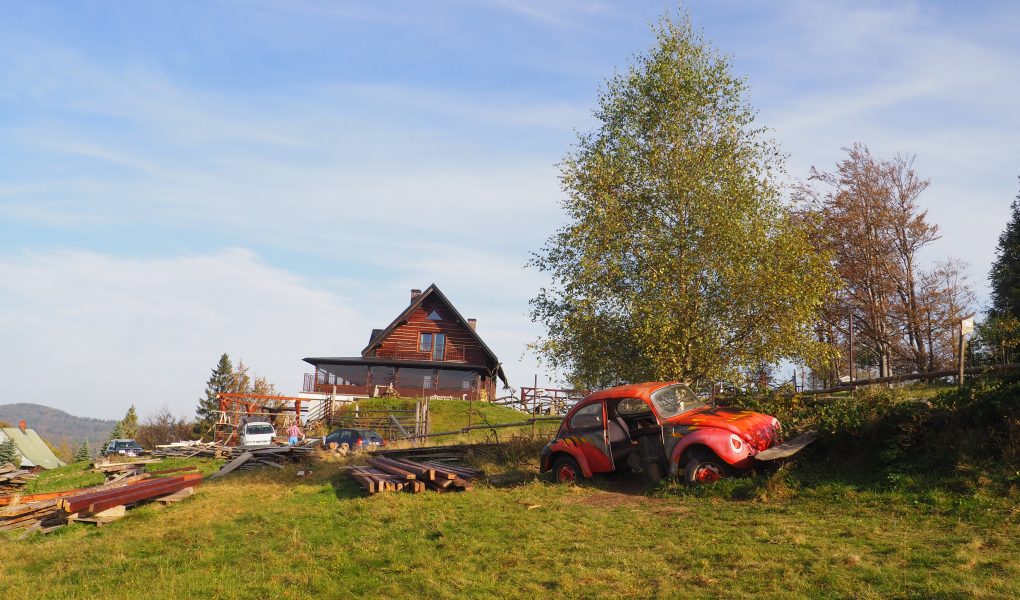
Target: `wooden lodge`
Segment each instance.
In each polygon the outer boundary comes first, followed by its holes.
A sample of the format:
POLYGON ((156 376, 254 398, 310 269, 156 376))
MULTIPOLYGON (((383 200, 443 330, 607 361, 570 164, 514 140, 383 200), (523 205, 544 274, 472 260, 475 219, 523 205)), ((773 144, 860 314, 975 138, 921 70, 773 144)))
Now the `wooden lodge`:
POLYGON ((465 319, 433 283, 425 291, 411 290, 410 304, 384 329, 374 329, 366 346, 359 357, 313 357, 305 359, 316 371, 305 375, 304 391, 310 393, 373 397, 392 394, 407 397, 446 397, 479 400, 492 400, 496 395, 496 380, 507 381, 497 357, 478 335, 476 319, 465 319))

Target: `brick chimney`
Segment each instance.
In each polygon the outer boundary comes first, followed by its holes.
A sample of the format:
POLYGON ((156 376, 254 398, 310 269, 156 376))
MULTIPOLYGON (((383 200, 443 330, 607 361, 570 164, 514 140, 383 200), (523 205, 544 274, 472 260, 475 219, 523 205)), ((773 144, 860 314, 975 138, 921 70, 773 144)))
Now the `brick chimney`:
POLYGON ((477 323, 477 319, 473 318, 469 318, 467 321, 468 325, 473 331, 476 330, 477 323))
POLYGON ((27 426, 26 422, 24 419, 20 420, 19 425, 20 430, 24 433, 26 433, 27 426))
POLYGON ((410 302, 412 303, 421 295, 422 291, 419 289, 411 289, 411 295, 410 302))

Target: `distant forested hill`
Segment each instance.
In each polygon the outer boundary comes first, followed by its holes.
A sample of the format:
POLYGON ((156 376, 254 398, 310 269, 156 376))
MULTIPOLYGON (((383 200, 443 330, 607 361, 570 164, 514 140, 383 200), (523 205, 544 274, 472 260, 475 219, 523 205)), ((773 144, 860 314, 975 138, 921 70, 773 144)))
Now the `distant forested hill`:
POLYGON ((16 427, 23 418, 27 425, 64 454, 72 453, 78 446, 82 439, 87 439, 94 450, 106 441, 108 435, 115 425, 117 421, 74 416, 60 410, 33 403, 0 404, 0 421, 4 421, 16 427))

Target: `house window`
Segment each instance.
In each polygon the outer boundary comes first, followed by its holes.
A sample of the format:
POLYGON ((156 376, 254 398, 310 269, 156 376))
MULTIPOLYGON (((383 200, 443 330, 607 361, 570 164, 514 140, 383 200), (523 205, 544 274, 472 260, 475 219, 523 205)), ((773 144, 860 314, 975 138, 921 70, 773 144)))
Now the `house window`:
POLYGON ((420 336, 419 347, 419 351, 424 352, 428 352, 432 351, 433 343, 433 333, 421 333, 420 336))
POLYGON ((441 333, 436 333, 434 336, 435 340, 432 351, 432 359, 435 360, 440 361, 444 360, 445 352, 445 334, 441 333))
POLYGON ((442 319, 437 310, 432 310, 427 317, 427 319, 434 321, 441 321, 442 319))

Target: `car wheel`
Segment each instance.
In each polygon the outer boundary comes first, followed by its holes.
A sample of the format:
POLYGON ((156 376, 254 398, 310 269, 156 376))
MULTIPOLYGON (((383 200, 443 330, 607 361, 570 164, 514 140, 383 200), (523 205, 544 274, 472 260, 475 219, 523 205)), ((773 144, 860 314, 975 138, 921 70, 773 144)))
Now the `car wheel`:
POLYGON ((552 465, 551 472, 553 480, 558 483, 576 483, 584 476, 576 460, 569 456, 564 455, 557 458, 552 465))
POLYGON ((713 454, 709 452, 694 452, 686 462, 684 477, 685 482, 690 485, 700 485, 713 483, 724 477, 729 476, 729 468, 723 461, 713 454))

